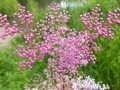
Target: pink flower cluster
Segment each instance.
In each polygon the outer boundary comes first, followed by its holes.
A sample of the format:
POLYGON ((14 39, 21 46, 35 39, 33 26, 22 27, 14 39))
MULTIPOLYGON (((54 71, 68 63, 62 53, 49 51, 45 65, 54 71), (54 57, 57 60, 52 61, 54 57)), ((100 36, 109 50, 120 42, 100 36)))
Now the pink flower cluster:
POLYGON ((4 27, 5 29, 5 30, 1 36, 0 37, 0 38, 5 39, 5 37, 9 35, 13 36, 15 32, 18 32, 18 29, 16 21, 13 21, 13 26, 10 26, 10 24, 7 19, 7 15, 2 16, 0 13, 0 27, 4 27))
MULTIPOLYGON (((65 77, 63 76, 69 73, 73 75, 74 74, 78 74, 77 68, 79 68, 81 66, 86 66, 90 60, 91 61, 94 63, 95 59, 95 55, 94 57, 93 53, 87 44, 88 43, 86 39, 88 38, 85 37, 85 33, 83 34, 84 33, 80 34, 79 32, 79 35, 73 36, 75 37, 70 36, 66 38, 67 37, 63 37, 59 36, 61 35, 55 36, 59 39, 55 40, 57 42, 52 42, 51 45, 54 46, 50 52, 49 54, 54 57, 48 59, 48 64, 49 64, 48 68, 52 68, 53 72, 55 72, 53 76, 54 78, 58 78, 58 75, 59 77, 59 73, 60 75, 59 79, 60 77, 61 79, 65 77)), ((48 42, 49 44, 52 39, 52 37, 49 41, 48 39, 48 42)), ((54 37, 53 38, 54 40, 54 37)))
POLYGON ((75 74, 79 74, 77 70, 77 69, 82 66, 86 66, 91 60, 94 64, 96 59, 93 53, 93 51, 100 51, 100 48, 99 48, 94 40, 99 36, 108 37, 113 40, 113 34, 114 36, 113 30, 115 29, 110 26, 114 23, 120 24, 120 21, 117 19, 120 14, 116 14, 120 11, 120 9, 118 9, 112 12, 109 12, 108 17, 106 23, 101 16, 102 14, 98 4, 94 9, 93 9, 91 13, 83 14, 85 15, 80 15, 81 18, 83 23, 86 26, 84 30, 79 32, 75 32, 77 31, 73 29, 69 29, 67 26, 67 23, 70 17, 70 16, 66 10, 67 9, 62 9, 64 10, 60 11, 60 6, 58 4, 52 3, 49 7, 52 11, 48 13, 46 13, 46 20, 40 20, 40 22, 36 22, 36 27, 38 28, 32 29, 31 25, 33 21, 33 14, 31 14, 28 10, 26 15, 25 7, 18 5, 19 7, 19 12, 21 13, 15 13, 15 14, 18 18, 21 23, 20 25, 17 25, 16 21, 13 21, 13 25, 11 27, 7 20, 7 16, 2 16, 0 13, 0 26, 6 27, 5 28, 5 30, 1 37, 1 38, 5 39, 4 38, 9 35, 13 35, 14 33, 21 32, 25 33, 24 37, 25 39, 25 43, 29 44, 28 45, 27 47, 23 47, 22 45, 18 45, 18 50, 15 51, 15 54, 17 54, 21 57, 25 59, 24 60, 20 62, 20 66, 19 70, 25 70, 27 65, 30 69, 36 60, 40 60, 41 61, 44 59, 45 55, 51 55, 51 58, 48 59, 48 69, 50 69, 52 73, 52 78, 55 79, 57 78, 64 79, 66 75, 70 74, 71 76, 75 74))
POLYGON ((95 34, 98 36, 99 35, 103 37, 110 37, 108 38, 113 39, 114 34, 113 30, 114 32, 114 27, 113 29, 112 24, 117 23, 115 24, 120 24, 120 20, 118 20, 118 18, 120 15, 120 14, 117 13, 120 11, 120 9, 119 8, 115 10, 112 12, 111 11, 108 13, 108 17, 105 23, 105 21, 104 21, 102 17, 103 13, 101 13, 101 9, 99 8, 99 4, 97 4, 95 8, 91 10, 93 11, 91 13, 87 13, 83 15, 80 15, 80 17, 82 20, 83 24, 87 26, 86 29, 90 34, 94 33, 95 34))
POLYGON ((21 31, 25 33, 29 33, 30 32, 29 29, 33 21, 33 17, 34 19, 33 14, 31 14, 28 10, 26 15, 25 7, 20 5, 21 4, 18 4, 19 10, 20 13, 14 13, 15 16, 18 17, 19 21, 21 22, 19 26, 16 21, 13 21, 13 25, 10 25, 10 24, 7 19, 7 15, 2 16, 0 13, 0 27, 4 27, 5 29, 3 33, 0 37, 0 38, 5 39, 6 36, 11 35, 12 36, 16 33, 22 32, 21 31))
POLYGON ((72 75, 74 74, 78 74, 77 68, 79 68, 79 66, 86 66, 90 60, 91 61, 94 63, 95 63, 95 59, 96 59, 92 51, 92 50, 99 51, 99 48, 96 43, 91 40, 94 38, 90 38, 94 35, 89 35, 87 31, 82 31, 78 33, 73 29, 71 29, 67 28, 66 23, 67 23, 70 16, 69 15, 65 8, 61 13, 59 10, 60 9, 58 5, 54 3, 52 3, 51 6, 48 7, 54 11, 47 14, 46 15, 46 20, 39 20, 41 21, 36 23, 36 24, 39 29, 40 27, 40 32, 43 34, 39 34, 36 29, 34 30, 31 29, 31 32, 25 35, 24 38, 26 39, 26 43, 28 43, 28 45, 26 48, 26 49, 22 46, 19 45, 18 50, 17 49, 15 53, 17 53, 20 57, 25 58, 26 58, 30 61, 25 61, 20 62, 20 69, 26 69, 26 65, 27 66, 30 68, 32 68, 32 66, 35 60, 40 60, 41 62, 44 57, 44 56, 48 54, 52 56, 52 58, 49 58, 48 61, 48 68, 51 68, 54 73, 53 74, 54 79, 58 77, 62 79, 64 76, 65 75, 69 73, 72 75), (92 45, 91 46, 88 44, 92 43, 92 45), (36 42, 37 39, 40 42, 36 42), (54 15, 51 14, 54 13, 54 15), (42 38, 43 40, 40 39, 42 38))

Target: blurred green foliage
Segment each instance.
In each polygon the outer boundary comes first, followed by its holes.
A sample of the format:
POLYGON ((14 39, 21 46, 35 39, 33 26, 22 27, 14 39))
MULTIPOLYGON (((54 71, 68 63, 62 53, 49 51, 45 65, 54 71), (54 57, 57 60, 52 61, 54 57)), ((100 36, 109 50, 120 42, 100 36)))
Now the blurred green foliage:
POLYGON ((16 0, 0 0, 0 13, 4 15, 6 14, 8 17, 13 17, 14 15, 14 13, 18 11, 18 7, 17 4, 18 6, 18 1, 16 0))
POLYGON ((17 42, 17 43, 14 42, 12 43, 13 47, 9 49, 1 49, 0 52, 0 63, 1 61, 0 66, 0 90, 16 90, 16 89, 20 90, 24 90, 23 88, 26 82, 30 81, 29 80, 26 76, 27 76, 27 73, 29 70, 24 71, 20 72, 18 72, 19 62, 23 59, 21 58, 16 55, 14 55, 14 52, 17 48, 17 44, 23 44, 23 40, 24 42, 23 38, 19 37, 16 38, 17 42))
POLYGON ((46 13, 50 11, 48 8, 44 9, 39 7, 37 2, 36 2, 33 0, 27 0, 28 4, 27 2, 26 8, 32 13, 34 13, 34 17, 33 28, 35 24, 35 22, 39 22, 41 18, 42 19, 46 19, 45 18, 46 13))

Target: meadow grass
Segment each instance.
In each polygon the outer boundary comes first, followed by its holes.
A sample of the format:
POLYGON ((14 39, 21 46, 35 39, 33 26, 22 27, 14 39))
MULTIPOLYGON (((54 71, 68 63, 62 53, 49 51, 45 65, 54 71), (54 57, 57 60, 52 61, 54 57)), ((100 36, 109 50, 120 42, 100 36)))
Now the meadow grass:
POLYGON ((27 72, 30 70, 27 70, 23 72, 18 72, 18 63, 23 59, 19 57, 13 53, 17 48, 17 44, 23 44, 23 40, 24 41, 22 38, 18 37, 16 38, 17 42, 15 44, 13 41, 12 46, 13 47, 9 49, 5 48, 7 49, 1 49, 0 52, 0 63, 1 61, 0 65, 0 69, 1 67, 0 72, 0 90, 15 90, 17 87, 18 89, 22 87, 23 89, 23 85, 30 79, 27 79, 26 74, 27 76, 27 72))
POLYGON ((9 18, 14 16, 14 13, 18 11, 18 1, 16 0, 0 0, 0 13, 4 15, 6 14, 9 18))

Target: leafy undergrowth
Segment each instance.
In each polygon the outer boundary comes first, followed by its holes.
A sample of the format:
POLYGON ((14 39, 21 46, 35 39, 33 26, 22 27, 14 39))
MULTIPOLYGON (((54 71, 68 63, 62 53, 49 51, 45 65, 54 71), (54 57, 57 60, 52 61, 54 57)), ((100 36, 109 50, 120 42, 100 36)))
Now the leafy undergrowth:
POLYGON ((21 62, 22 58, 19 57, 13 53, 17 48, 17 44, 23 43, 23 39, 22 39, 19 37, 17 37, 16 41, 17 41, 16 45, 15 43, 11 43, 14 44, 11 46, 13 47, 9 49, 5 48, 7 49, 2 49, 0 52, 0 63, 1 61, 0 66, 0 89, 3 90, 16 90, 14 89, 23 87, 26 82, 30 80, 26 77, 27 73, 29 70, 27 70, 23 72, 18 72, 18 64, 20 60, 21 62))

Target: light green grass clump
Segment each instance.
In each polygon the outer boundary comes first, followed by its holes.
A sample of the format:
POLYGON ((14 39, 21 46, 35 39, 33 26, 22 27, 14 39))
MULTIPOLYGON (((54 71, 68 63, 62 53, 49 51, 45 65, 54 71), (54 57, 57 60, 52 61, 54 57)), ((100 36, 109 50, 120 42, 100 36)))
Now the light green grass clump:
POLYGON ((14 13, 17 12, 18 8, 17 4, 18 6, 18 1, 16 0, 0 0, 0 13, 4 15, 5 15, 5 14, 9 16, 7 17, 13 17, 14 13))

